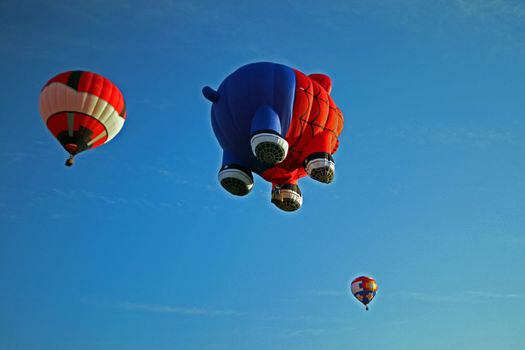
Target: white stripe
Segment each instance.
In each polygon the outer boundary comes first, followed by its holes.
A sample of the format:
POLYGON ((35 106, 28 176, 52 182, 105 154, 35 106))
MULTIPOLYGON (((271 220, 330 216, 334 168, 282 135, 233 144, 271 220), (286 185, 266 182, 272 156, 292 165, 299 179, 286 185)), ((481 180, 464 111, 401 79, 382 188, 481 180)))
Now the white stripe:
POLYGON ((121 117, 115 112, 113 116, 109 119, 106 125, 106 126, 108 133, 108 138, 106 142, 110 141, 112 139, 119 133, 123 126, 125 121, 125 119, 121 117))
POLYGON ((351 284, 351 290, 353 294, 364 290, 361 286, 362 281, 358 281, 351 284))
POLYGON ((106 131, 104 131, 102 132, 93 139, 88 142, 87 144, 89 147, 93 144, 100 140, 102 138, 107 135, 106 131))
MULTIPOLYGON (((107 105, 108 107, 108 102, 102 99, 98 98, 97 98, 95 104, 93 108, 92 115, 97 117, 102 123, 104 119, 104 112, 106 108, 107 105)), ((114 110, 114 108, 110 105, 110 109, 114 110)))
POLYGON ((101 122, 106 128, 108 137, 107 142, 114 138, 124 125, 125 119, 120 116, 113 106, 106 101, 86 92, 79 92, 68 86, 62 83, 55 82, 45 87, 40 96, 40 111, 42 118, 46 124, 49 117, 57 113, 66 111, 71 112, 79 112, 93 117, 101 122))

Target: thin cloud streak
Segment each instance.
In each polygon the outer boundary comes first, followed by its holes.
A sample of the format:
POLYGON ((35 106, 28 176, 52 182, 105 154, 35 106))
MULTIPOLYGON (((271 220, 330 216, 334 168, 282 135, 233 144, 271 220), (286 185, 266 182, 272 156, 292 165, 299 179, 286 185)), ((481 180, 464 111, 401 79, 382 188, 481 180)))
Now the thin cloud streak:
POLYGON ((65 191, 58 188, 53 188, 52 191, 54 194, 66 199, 71 200, 78 200, 82 198, 97 202, 102 202, 109 205, 132 205, 142 207, 158 207, 171 208, 175 205, 182 206, 182 203, 178 202, 174 204, 169 202, 163 201, 152 201, 144 199, 136 198, 112 197, 90 191, 82 190, 69 190, 65 191))
POLYGON ((348 294, 341 290, 306 290, 302 291, 298 291, 290 293, 291 296, 304 296, 335 297, 339 297, 347 295, 348 294))
POLYGON ((317 335, 321 334, 325 332, 325 329, 317 328, 308 328, 304 329, 301 329, 293 331, 288 334, 288 336, 292 337, 307 336, 317 335))
POLYGON ((525 18, 525 5, 522 1, 494 0, 489 1, 483 0, 457 0, 456 3, 460 10, 465 15, 483 18, 496 17, 501 17, 504 19, 521 19, 525 18))
POLYGON ((360 139, 382 139, 384 136, 410 140, 422 144, 432 145, 430 144, 443 145, 488 146, 498 144, 512 144, 519 140, 514 132, 510 130, 470 129, 462 127, 435 127, 431 128, 424 126, 400 126, 402 125, 389 128, 381 128, 355 133, 353 138, 360 139))
POLYGON ((154 313, 160 313, 173 314, 183 316, 203 316, 207 317, 228 316, 243 316, 243 314, 234 310, 216 310, 200 308, 190 307, 192 308, 184 307, 177 307, 166 305, 158 305, 144 304, 125 302, 114 304, 114 308, 121 309, 132 311, 142 311, 154 313))
POLYGON ((469 303, 476 304, 489 302, 495 300, 506 300, 519 299, 523 298, 523 295, 510 293, 499 293, 483 291, 465 291, 452 294, 437 294, 421 292, 405 292, 398 294, 402 297, 418 301, 429 302, 454 303, 469 303))
POLYGON ((523 296, 519 294, 509 293, 497 293, 481 291, 468 291, 464 292, 465 295, 477 298, 494 299, 513 299, 522 298, 523 296))

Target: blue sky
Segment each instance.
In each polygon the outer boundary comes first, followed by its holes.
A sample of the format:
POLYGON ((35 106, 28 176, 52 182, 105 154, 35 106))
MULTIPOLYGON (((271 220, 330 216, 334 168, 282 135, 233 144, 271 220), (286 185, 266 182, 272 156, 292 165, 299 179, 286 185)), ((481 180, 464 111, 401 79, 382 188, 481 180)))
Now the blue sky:
POLYGON ((524 349, 525 318, 525 161, 525 5, 520 1, 333 1, 330 5, 317 1, 246 1, 241 5, 207 1, 5 1, 0 2, 0 95, 2 136, 0 151, 0 348, 8 350, 95 349, 171 349, 334 350, 364 347, 371 349, 524 349), (346 116, 336 163, 336 181, 328 187, 305 178, 300 182, 305 202, 298 213, 282 213, 269 202, 270 186, 257 177, 253 193, 246 198, 235 198, 222 191, 216 178, 221 153, 210 126, 210 105, 199 92, 204 85, 216 87, 227 74, 243 64, 263 60, 284 63, 308 73, 323 72, 333 77, 333 98, 346 116), (110 144, 79 156, 73 169, 64 167, 65 153, 48 132, 38 115, 38 95, 43 84, 53 75, 69 69, 86 69, 105 75, 122 88, 128 107, 128 119, 121 133, 110 144), (362 273, 376 277, 380 289, 368 313, 347 292, 348 281, 362 273))

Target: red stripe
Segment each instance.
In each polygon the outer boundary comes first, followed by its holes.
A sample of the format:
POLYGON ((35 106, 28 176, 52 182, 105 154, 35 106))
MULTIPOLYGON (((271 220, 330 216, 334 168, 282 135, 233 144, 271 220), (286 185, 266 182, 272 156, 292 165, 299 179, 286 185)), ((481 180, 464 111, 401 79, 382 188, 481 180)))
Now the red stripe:
MULTIPOLYGON (((126 114, 124 108, 125 104, 123 96, 118 87, 109 80, 101 75, 91 72, 84 71, 82 74, 78 85, 75 91, 82 92, 86 92, 94 95, 108 102, 112 106, 113 106, 122 118, 126 119, 126 114)), ((67 83, 72 71, 68 71, 59 74, 51 79, 45 84, 44 88, 52 83, 61 83, 67 85, 67 83)))
POLYGON ((47 126, 51 133, 56 137, 62 132, 68 130, 67 115, 66 113, 59 113, 49 118, 47 122, 47 126))
POLYGON ((56 82, 61 83, 67 85, 67 82, 71 73, 71 71, 66 71, 68 72, 64 72, 57 75, 51 79, 45 84, 44 88, 51 84, 52 83, 56 82))
MULTIPOLYGON (((103 144, 107 141, 108 136, 107 131, 104 126, 101 122, 94 118, 81 113, 74 113, 74 124, 73 128, 74 132, 78 132, 81 126, 92 131, 91 140, 97 137, 100 133, 106 132, 106 135, 93 144, 92 144, 90 148, 95 148, 103 144)), ((60 133, 68 131, 68 120, 67 113, 58 113, 49 118, 47 122, 47 127, 56 138, 60 133)))

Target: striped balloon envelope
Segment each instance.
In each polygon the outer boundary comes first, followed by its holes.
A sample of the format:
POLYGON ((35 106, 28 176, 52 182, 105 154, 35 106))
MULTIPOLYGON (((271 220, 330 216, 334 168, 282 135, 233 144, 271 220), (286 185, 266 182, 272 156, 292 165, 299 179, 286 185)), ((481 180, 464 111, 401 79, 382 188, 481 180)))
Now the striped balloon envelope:
POLYGON ((375 296, 378 289, 377 283, 373 278, 365 276, 361 276, 354 279, 351 283, 351 292, 359 301, 365 305, 366 310, 368 310, 368 305, 372 300, 375 296))
POLYGON ((65 165, 71 166, 75 155, 86 150, 98 147, 108 142, 116 136, 122 128, 126 118, 126 108, 122 93, 111 81, 104 77, 95 73, 84 71, 68 71, 57 75, 47 82, 40 93, 40 114, 48 129, 70 155, 65 165))

